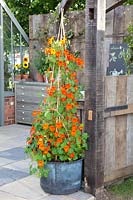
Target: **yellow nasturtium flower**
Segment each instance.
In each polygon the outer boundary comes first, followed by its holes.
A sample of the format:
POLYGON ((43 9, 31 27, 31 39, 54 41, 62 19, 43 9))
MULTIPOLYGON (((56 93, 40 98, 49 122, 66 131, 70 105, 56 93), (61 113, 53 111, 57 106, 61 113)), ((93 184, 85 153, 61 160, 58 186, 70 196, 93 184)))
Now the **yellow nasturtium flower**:
POLYGON ((60 39, 60 43, 61 45, 65 45, 67 40, 65 36, 61 41, 60 39))
POLYGON ((52 37, 48 39, 48 45, 51 45, 53 43, 54 37, 52 37))

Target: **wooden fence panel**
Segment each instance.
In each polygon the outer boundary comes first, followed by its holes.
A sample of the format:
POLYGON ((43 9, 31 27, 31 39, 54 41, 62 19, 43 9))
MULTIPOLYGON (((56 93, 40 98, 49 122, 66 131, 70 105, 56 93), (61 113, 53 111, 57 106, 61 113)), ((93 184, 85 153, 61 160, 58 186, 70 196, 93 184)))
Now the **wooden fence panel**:
POLYGON ((108 76, 109 77, 105 77, 105 176, 104 180, 106 184, 122 177, 131 175, 133 171, 133 133, 133 97, 133 76, 118 76, 114 77, 108 76))

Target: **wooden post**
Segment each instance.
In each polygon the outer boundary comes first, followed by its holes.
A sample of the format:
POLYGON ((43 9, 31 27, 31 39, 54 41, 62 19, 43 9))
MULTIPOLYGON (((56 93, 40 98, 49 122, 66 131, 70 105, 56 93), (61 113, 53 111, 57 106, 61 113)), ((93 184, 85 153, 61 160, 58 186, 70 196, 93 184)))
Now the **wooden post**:
POLYGON ((90 136, 89 141, 89 149, 86 153, 85 164, 85 186, 91 193, 95 195, 98 200, 104 200, 103 194, 104 178, 104 114, 103 116, 104 110, 104 52, 104 44, 105 22, 106 0, 86 0, 86 40, 85 38, 86 44, 86 60, 85 58, 86 72, 86 83, 85 106, 85 131, 89 133, 90 136), (92 113, 92 117, 88 117, 88 113, 92 113))

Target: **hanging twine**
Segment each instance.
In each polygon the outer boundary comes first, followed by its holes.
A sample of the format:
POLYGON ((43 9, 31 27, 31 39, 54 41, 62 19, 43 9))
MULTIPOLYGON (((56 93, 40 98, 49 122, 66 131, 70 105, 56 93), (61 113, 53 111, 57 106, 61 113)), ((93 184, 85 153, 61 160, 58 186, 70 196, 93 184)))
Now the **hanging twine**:
POLYGON ((59 29, 58 33, 57 40, 61 40, 65 37, 65 33, 64 22, 64 9, 61 9, 61 17, 59 29))
MULTIPOLYGON (((64 9, 61 9, 61 16, 59 28, 57 39, 59 42, 59 40, 63 40, 65 36, 64 22, 64 18, 63 13, 64 15, 64 9)), ((60 90, 60 86, 61 72, 60 66, 59 65, 58 74, 57 80, 58 78, 57 82, 58 80, 58 90, 60 90)), ((59 96, 57 99, 57 111, 59 107, 59 102, 60 104, 59 100, 59 96)), ((59 122, 60 120, 60 115, 58 118, 59 122)))

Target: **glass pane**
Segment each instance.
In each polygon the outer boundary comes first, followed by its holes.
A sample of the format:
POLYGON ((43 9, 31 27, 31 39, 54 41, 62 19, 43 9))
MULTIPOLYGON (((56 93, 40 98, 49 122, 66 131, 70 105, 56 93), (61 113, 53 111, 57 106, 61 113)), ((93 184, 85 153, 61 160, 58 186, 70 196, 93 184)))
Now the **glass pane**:
POLYGON ((13 89, 13 83, 12 74, 13 76, 12 71, 13 73, 12 65, 12 61, 11 44, 11 21, 7 14, 4 11, 3 13, 3 35, 4 39, 3 37, 4 47, 4 87, 5 91, 12 91, 13 89))
POLYGON ((20 33, 14 24, 13 25, 13 46, 14 60, 14 75, 20 74, 21 57, 20 41, 20 33))

